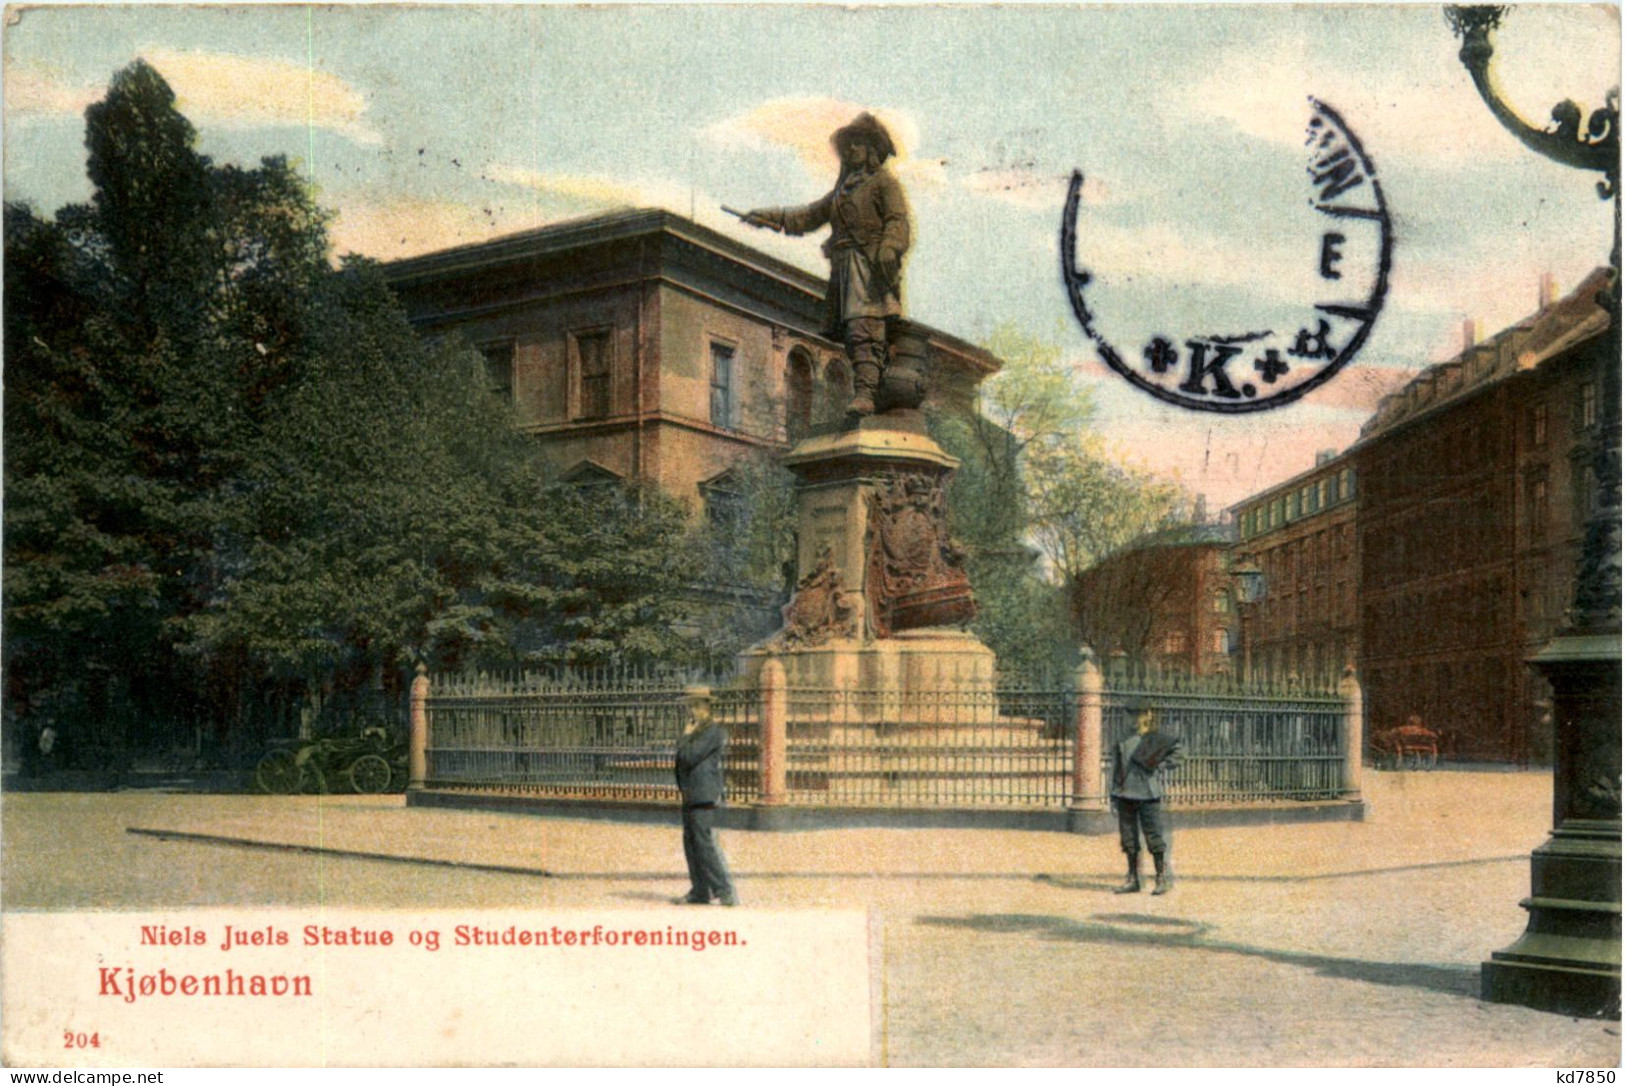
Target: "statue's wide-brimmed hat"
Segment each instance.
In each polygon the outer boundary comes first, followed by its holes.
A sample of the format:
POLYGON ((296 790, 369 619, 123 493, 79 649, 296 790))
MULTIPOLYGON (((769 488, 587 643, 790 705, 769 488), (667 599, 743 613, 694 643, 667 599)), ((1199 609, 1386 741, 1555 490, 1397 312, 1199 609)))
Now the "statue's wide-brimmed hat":
POLYGON ((847 125, 837 130, 830 139, 837 150, 851 142, 860 140, 867 143, 874 149, 882 161, 897 154, 896 147, 888 132, 878 119, 868 112, 863 112, 847 125))

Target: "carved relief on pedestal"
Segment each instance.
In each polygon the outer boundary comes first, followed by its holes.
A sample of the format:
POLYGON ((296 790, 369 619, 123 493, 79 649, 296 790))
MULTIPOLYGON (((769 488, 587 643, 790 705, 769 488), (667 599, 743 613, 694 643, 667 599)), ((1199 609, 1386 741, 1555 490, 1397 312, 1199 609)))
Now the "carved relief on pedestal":
POLYGON ((812 568, 798 583, 791 601, 782 610, 783 626, 776 640, 784 647, 814 647, 839 638, 854 638, 858 636, 858 616, 843 587, 831 544, 824 543, 812 568))
POLYGON ((867 545, 865 589, 872 625, 880 638, 905 630, 969 623, 977 611, 967 575, 963 567, 964 554, 950 539, 947 517, 946 498, 942 476, 927 472, 899 472, 882 479, 868 495, 869 527, 867 545))

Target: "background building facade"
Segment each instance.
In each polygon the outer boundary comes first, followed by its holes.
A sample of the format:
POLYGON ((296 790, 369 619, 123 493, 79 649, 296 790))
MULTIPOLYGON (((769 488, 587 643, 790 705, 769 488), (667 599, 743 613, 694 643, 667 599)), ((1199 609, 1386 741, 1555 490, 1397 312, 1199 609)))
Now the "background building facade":
POLYGON ((1242 668, 1246 675, 1278 680, 1295 677, 1316 682, 1334 681, 1358 656, 1358 543, 1356 531, 1357 475, 1350 459, 1322 451, 1314 468, 1244 501, 1231 509, 1238 529, 1235 565, 1252 564, 1263 574, 1262 593, 1255 601, 1239 603, 1242 668))
POLYGON ((1600 268, 1561 300, 1544 277, 1535 313, 1481 343, 1470 324, 1459 356, 1429 368, 1381 402, 1354 445, 1341 455, 1322 453, 1313 469, 1237 504, 1232 510, 1238 529, 1235 566, 1252 563, 1264 574, 1262 598, 1240 607, 1243 667, 1262 677, 1328 678, 1354 663, 1364 687, 1367 737, 1406 723, 1413 714, 1441 735, 1445 755, 1461 760, 1528 762, 1550 758, 1550 691, 1526 661, 1557 632, 1572 601, 1577 557, 1596 490, 1592 460, 1597 424, 1596 353, 1604 348, 1608 319, 1596 302, 1609 274, 1600 268))
POLYGON ((1442 735, 1445 754, 1461 760, 1544 761, 1550 757, 1550 690, 1525 661, 1555 633, 1572 599, 1578 550, 1595 489, 1589 466, 1596 425, 1595 352, 1602 349, 1608 320, 1595 301, 1608 273, 1600 270, 1559 301, 1544 282, 1537 312, 1483 342, 1467 342, 1460 356, 1429 369, 1381 403, 1350 452, 1363 486, 1358 515, 1361 668, 1370 734, 1401 724, 1414 714, 1442 735))
POLYGON ((1106 658, 1125 657, 1133 663, 1197 675, 1234 674, 1238 630, 1235 591, 1230 572, 1230 549, 1236 539, 1230 524, 1206 524, 1172 528, 1141 538, 1083 571, 1071 584, 1072 612, 1082 640, 1106 658))
MULTIPOLYGON (((728 470, 752 450, 777 450, 840 415, 851 394, 850 373, 841 345, 822 337, 825 281, 669 212, 642 209, 597 216, 388 264, 385 273, 421 333, 461 337, 481 352, 490 390, 512 402, 518 427, 540 440, 556 479, 647 481, 696 507, 729 500, 728 470)), ((976 385, 1000 366, 992 354, 947 334, 927 329, 933 353, 932 399, 936 405, 975 411, 976 385)))

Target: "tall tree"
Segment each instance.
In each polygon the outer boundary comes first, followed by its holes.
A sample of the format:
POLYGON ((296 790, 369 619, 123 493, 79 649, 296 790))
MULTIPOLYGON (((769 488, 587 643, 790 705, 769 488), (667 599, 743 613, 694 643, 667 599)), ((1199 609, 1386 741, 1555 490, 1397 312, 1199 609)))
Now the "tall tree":
POLYGON ((1122 463, 1095 428, 1092 395, 1058 346, 1017 327, 1002 324, 983 344, 1003 362, 1002 370, 982 386, 977 415, 941 413, 932 418, 933 434, 962 464, 949 490, 954 534, 967 548, 969 571, 981 610, 974 628, 1007 664, 1026 670, 1068 663, 1080 633, 1069 614, 1066 586, 1084 570, 1133 538, 1182 519, 1185 506, 1181 488, 1122 463))
POLYGON ((670 633, 672 582, 684 573, 683 516, 652 497, 544 492, 535 447, 514 431, 508 410, 478 386, 474 352, 421 343, 373 265, 330 266, 324 214, 284 160, 270 157, 253 169, 216 165, 195 151, 195 133, 159 73, 140 61, 114 76, 106 98, 86 111, 92 200, 43 219, 28 208, 7 206, 5 225, 5 602, 8 702, 20 714, 75 706, 86 742, 115 743, 154 720, 195 717, 224 739, 257 731, 245 708, 282 694, 397 677, 410 657, 492 663, 681 654, 686 647, 670 633))

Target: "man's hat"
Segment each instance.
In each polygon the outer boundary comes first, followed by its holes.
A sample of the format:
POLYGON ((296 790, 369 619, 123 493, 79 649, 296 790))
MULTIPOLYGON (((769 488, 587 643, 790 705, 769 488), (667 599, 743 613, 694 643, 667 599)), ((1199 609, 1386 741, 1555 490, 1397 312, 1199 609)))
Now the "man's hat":
POLYGON ((854 140, 863 140, 874 148, 882 161, 897 154, 896 147, 884 126, 871 113, 863 112, 847 125, 837 130, 831 137, 831 141, 837 149, 854 140))
POLYGON ((689 704, 711 703, 712 693, 709 686, 689 686, 684 689, 684 701, 689 704))

